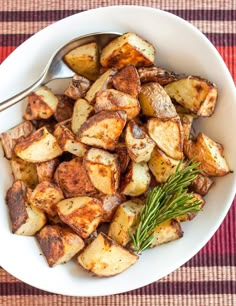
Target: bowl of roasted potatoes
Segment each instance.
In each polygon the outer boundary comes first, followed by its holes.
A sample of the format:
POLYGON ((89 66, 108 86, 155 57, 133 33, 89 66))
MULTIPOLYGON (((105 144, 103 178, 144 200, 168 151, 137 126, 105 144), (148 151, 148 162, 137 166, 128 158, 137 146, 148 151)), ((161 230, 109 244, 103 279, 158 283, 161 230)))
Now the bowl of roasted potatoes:
POLYGON ((1 242, 0 265, 17 278, 31 285, 49 292, 75 296, 99 296, 119 293, 139 288, 158 280, 175 270, 196 254, 209 240, 221 224, 231 205, 235 192, 235 160, 236 144, 233 135, 236 123, 236 97, 234 83, 226 66, 215 48, 202 33, 189 23, 170 13, 151 8, 135 6, 117 6, 97 9, 73 15, 53 24, 37 33, 17 48, 0 66, 0 101, 4 100, 30 85, 40 74, 53 52, 69 41, 83 35, 101 32, 112 32, 120 34, 101 48, 95 40, 75 48, 64 55, 63 62, 74 72, 71 78, 54 80, 37 88, 22 101, 0 113, 1 152, 0 161, 1 174, 0 189, 0 238, 1 242))

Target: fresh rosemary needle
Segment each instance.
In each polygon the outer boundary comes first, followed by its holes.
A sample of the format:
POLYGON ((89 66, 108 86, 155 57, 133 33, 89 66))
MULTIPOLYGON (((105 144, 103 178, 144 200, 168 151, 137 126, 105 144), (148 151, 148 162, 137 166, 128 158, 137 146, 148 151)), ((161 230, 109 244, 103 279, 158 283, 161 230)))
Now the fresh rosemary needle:
POLYGON ((132 247, 139 254, 144 250, 150 247, 154 238, 153 232, 157 225, 161 224, 161 223, 185 214, 189 212, 196 212, 200 210, 201 202, 200 200, 194 200, 194 196, 188 192, 188 187, 200 171, 198 162, 189 161, 183 169, 182 166, 183 161, 180 161, 177 167, 174 175, 170 176, 166 182, 163 185, 154 187, 152 191, 150 191, 147 198, 143 209, 140 215, 138 225, 131 237, 132 247))

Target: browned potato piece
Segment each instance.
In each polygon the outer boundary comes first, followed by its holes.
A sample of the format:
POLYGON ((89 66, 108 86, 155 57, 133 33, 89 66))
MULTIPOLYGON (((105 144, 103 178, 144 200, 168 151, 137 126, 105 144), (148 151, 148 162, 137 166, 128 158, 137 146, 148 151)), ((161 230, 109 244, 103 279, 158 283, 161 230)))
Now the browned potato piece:
POLYGON ((96 42, 92 42, 85 45, 80 46, 72 50, 64 56, 64 60, 67 64, 76 74, 81 75, 85 77, 90 80, 96 80, 98 75, 99 69, 99 55, 98 46, 96 42))
POLYGON ((189 159, 193 159, 196 161, 200 162, 200 167, 203 171, 202 173, 207 176, 221 176, 225 175, 230 172, 229 167, 224 157, 223 152, 223 147, 221 144, 217 143, 203 133, 199 133, 196 140, 197 141, 189 140, 185 142, 184 149, 185 154, 189 159))
POLYGON ((99 235, 79 254, 78 259, 79 264, 85 269, 93 273, 98 276, 110 276, 118 274, 122 272, 134 264, 138 259, 137 255, 124 248, 115 242, 110 238, 103 233, 99 233, 99 235))
POLYGON ((123 246, 127 245, 130 240, 131 240, 131 236, 133 233, 137 225, 138 219, 141 211, 143 207, 143 203, 141 200, 137 199, 132 199, 119 205, 116 211, 112 221, 109 227, 108 236, 123 246))
POLYGON ((212 179, 208 177, 201 174, 198 174, 197 176, 192 182, 190 186, 190 189, 196 193, 201 195, 203 196, 207 194, 210 188, 213 184, 214 183, 212 179))
POLYGON ((74 100, 73 100, 65 95, 57 95, 58 100, 58 104, 54 114, 54 118, 55 118, 57 122, 62 122, 66 120, 71 118, 72 116, 74 104, 74 100))
POLYGON ((38 178, 36 169, 36 165, 23 160, 17 157, 13 157, 10 161, 12 171, 14 179, 15 180, 20 180, 24 182, 25 184, 31 188, 34 188, 38 183, 38 178))
POLYGON ((71 80, 69 85, 65 92, 65 95, 74 100, 84 97, 84 96, 90 87, 91 85, 91 81, 82 76, 75 74, 71 80))
POLYGON ((179 160, 183 158, 183 128, 179 117, 166 119, 154 118, 149 119, 147 126, 149 135, 155 142, 160 149, 169 156, 174 159, 179 160))
POLYGON ((93 106, 88 103, 85 99, 79 99, 75 102, 74 106, 72 118, 71 127, 72 130, 75 135, 79 132, 79 130, 83 123, 85 123, 92 114, 94 109, 93 106))
POLYGON ((120 166, 120 171, 121 173, 125 173, 126 170, 130 161, 130 158, 128 154, 127 148, 125 144, 126 143, 118 143, 116 146, 115 151, 114 151, 117 155, 120 166))
POLYGON ((127 124, 125 136, 125 140, 129 155, 132 160, 137 163, 143 162, 147 162, 150 160, 152 152, 155 146, 155 142, 145 133, 143 129, 136 124, 135 121, 132 120, 127 124))
POLYGON ((155 55, 155 50, 153 46, 149 43, 136 34, 129 32, 115 39, 103 48, 100 57, 100 62, 103 67, 114 67, 120 69, 127 65, 131 64, 138 67, 143 66, 149 66, 154 63, 155 55))
POLYGON ((139 99, 141 107, 143 114, 150 117, 165 118, 169 118, 176 117, 177 115, 176 110, 170 98, 167 94, 163 87, 159 84, 155 82, 150 82, 152 83, 147 83, 143 85, 142 84, 141 91, 139 94, 139 99))
POLYGON ((102 111, 106 110, 109 111, 126 111, 127 115, 127 119, 132 119, 136 117, 139 113, 140 109, 140 105, 138 100, 130 95, 114 89, 106 89, 108 90, 101 91, 97 94, 96 98, 96 102, 94 108, 96 113, 102 111))
POLYGON ((53 133, 55 129, 59 126, 63 126, 70 130, 71 130, 72 120, 71 118, 68 119, 57 123, 57 125, 56 123, 52 132, 53 133))
POLYGON ((75 136, 69 129, 62 125, 58 125, 55 130, 54 132, 54 136, 56 137, 57 142, 62 150, 70 153, 79 157, 83 157, 87 150, 87 148, 84 144, 77 140, 75 136))
POLYGON ((117 208, 121 203, 125 202, 126 198, 125 196, 118 193, 117 194, 111 195, 103 195, 98 199, 102 202, 103 214, 101 222, 111 222, 112 219, 115 212, 117 208))
POLYGON ((183 130, 183 136, 184 140, 188 140, 190 138, 192 126, 193 121, 194 117, 193 115, 189 114, 179 114, 180 119, 182 124, 183 130))
POLYGON ((125 111, 101 111, 88 119, 81 127, 78 133, 78 139, 83 143, 92 146, 109 150, 114 150, 119 137, 120 136, 125 125, 127 116, 125 111))
POLYGON ((105 194, 111 195, 116 193, 119 186, 120 176, 120 170, 118 161, 117 156, 110 153, 101 149, 91 148, 86 154, 84 158, 84 164, 89 177, 92 183, 96 189, 105 194))
POLYGON ((22 159, 33 163, 44 162, 53 159, 58 156, 62 154, 62 151, 55 138, 52 134, 48 132, 47 128, 42 127, 27 137, 18 141, 14 148, 15 154, 22 159))
POLYGON ((182 237, 183 235, 183 231, 182 231, 180 223, 176 220, 175 219, 171 219, 171 220, 166 221, 157 226, 154 231, 154 239, 151 245, 151 247, 153 247, 176 240, 182 237))
POLYGON ((138 68, 138 72, 140 79, 141 83, 157 82, 158 83, 163 86, 178 79, 180 76, 180 75, 174 72, 170 71, 168 71, 160 67, 154 66, 150 67, 142 67, 138 68))
POLYGON ((43 86, 38 89, 30 94, 28 97, 28 105, 26 111, 24 115, 24 119, 28 120, 39 119, 46 119, 51 117, 55 112, 57 108, 58 103, 58 99, 56 95, 47 87, 43 86))
MULTIPOLYGON (((181 216, 176 217, 175 219, 180 222, 189 221, 193 219, 197 214, 197 212, 190 212, 181 216)), ((192 202, 197 200, 200 201, 199 206, 200 210, 205 205, 205 201, 202 197, 202 196, 196 193, 192 193, 193 198, 194 197, 191 201, 192 202)), ((189 204, 191 203, 186 203, 186 207, 189 204)))
POLYGON ((83 165, 82 159, 76 157, 70 161, 66 161, 61 163, 56 170, 54 177, 57 183, 63 192, 63 193, 66 198, 80 196, 87 195, 91 196, 97 194, 97 191, 91 182, 83 165))
POLYGON ((34 127, 30 121, 24 121, 24 122, 18 125, 7 131, 0 134, 2 145, 7 159, 12 158, 12 157, 14 154, 13 149, 16 143, 22 136, 25 137, 29 136, 35 129, 34 128, 34 127))
POLYGON ((166 182, 169 176, 174 174, 179 163, 179 160, 172 159, 172 158, 168 156, 163 152, 156 147, 155 147, 152 153, 151 158, 148 164, 149 167, 156 180, 158 183, 162 183, 166 182))
POLYGON ((116 70, 114 69, 109 69, 106 71, 101 75, 99 77, 91 86, 87 92, 85 96, 85 98, 90 104, 94 104, 95 102, 96 97, 97 93, 101 91, 112 87, 112 77, 116 72, 116 70))
POLYGON ((83 196, 85 197, 76 197, 63 200, 58 203, 58 214, 61 220, 71 227, 77 234, 83 238, 87 238, 94 232, 101 221, 103 211, 102 206, 100 201, 94 198, 83 196))
POLYGON ((168 95, 177 102, 199 116, 211 116, 214 111, 215 106, 217 98, 217 93, 218 93, 216 85, 200 77, 189 76, 173 82, 165 86, 165 89, 168 95))
POLYGON ((57 214, 57 203, 63 199, 64 199, 63 193, 62 192, 59 187, 52 183, 47 181, 45 181, 38 184, 31 194, 29 198, 29 202, 36 207, 53 217, 57 214))
POLYGON ((46 225, 36 236, 41 249, 47 261, 49 266, 52 267, 59 264, 66 263, 84 247, 84 243, 80 236, 73 232, 70 228, 57 225, 46 225))
POLYGON ((129 196, 138 196, 142 194, 148 189, 151 179, 151 178, 147 164, 143 162, 141 163, 136 163, 132 161, 130 161, 127 171, 121 181, 121 193, 126 195, 129 196))
POLYGON ((114 75, 112 79, 114 88, 120 91, 128 94, 135 98, 137 98, 139 93, 141 89, 141 85, 140 80, 138 73, 136 69, 133 65, 128 65, 119 71, 114 75))
POLYGON ((30 194, 30 190, 26 186, 23 181, 17 180, 13 184, 7 192, 6 198, 7 206, 8 204, 9 213, 12 225, 12 233, 19 235, 32 236, 44 226, 46 222, 46 218, 43 212, 29 203, 28 198, 28 194, 30 194))
POLYGON ((53 179, 54 173, 56 169, 59 164, 60 163, 58 158, 57 158, 41 163, 37 163, 36 166, 37 174, 39 183, 40 183, 44 181, 53 181, 53 179))

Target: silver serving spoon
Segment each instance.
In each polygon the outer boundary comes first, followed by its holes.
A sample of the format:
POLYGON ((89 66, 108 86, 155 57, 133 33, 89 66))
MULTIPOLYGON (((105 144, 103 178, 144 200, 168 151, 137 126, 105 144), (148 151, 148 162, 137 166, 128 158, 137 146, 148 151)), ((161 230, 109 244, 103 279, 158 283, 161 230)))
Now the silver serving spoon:
POLYGON ((93 33, 82 36, 79 37, 70 41, 61 47, 52 55, 47 64, 44 70, 37 81, 36 81, 30 86, 21 92, 8 99, 4 101, 0 102, 0 112, 6 109, 20 101, 28 95, 34 90, 40 86, 42 86, 55 79, 60 79, 73 77, 72 76, 76 73, 67 66, 63 60, 63 56, 75 48, 88 43, 93 42, 97 42, 99 49, 103 48, 106 44, 116 37, 122 34, 115 32, 96 32, 98 33, 93 33))

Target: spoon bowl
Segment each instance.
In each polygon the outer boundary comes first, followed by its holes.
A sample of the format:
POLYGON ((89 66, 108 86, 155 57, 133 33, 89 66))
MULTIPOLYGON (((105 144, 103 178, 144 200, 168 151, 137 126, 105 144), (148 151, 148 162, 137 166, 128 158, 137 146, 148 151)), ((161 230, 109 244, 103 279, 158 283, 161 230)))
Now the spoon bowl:
POLYGON ((71 78, 75 73, 74 71, 70 69, 63 59, 66 54, 72 50, 78 47, 92 42, 96 42, 100 51, 108 43, 112 40, 121 34, 117 32, 97 32, 81 36, 70 41, 58 49, 54 53, 49 60, 45 68, 39 78, 30 86, 21 92, 8 99, 4 101, 0 102, 0 112, 8 108, 17 103, 23 99, 34 90, 40 86, 46 85, 50 81, 57 79, 71 78))

